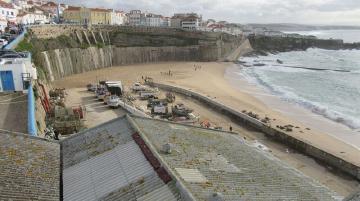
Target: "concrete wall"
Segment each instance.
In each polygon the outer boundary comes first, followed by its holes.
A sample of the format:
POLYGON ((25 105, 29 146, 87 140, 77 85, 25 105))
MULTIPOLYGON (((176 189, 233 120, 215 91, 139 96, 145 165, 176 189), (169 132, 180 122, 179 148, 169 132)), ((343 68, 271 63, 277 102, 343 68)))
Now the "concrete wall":
POLYGON ((260 121, 226 106, 214 100, 200 94, 177 87, 156 83, 154 83, 154 86, 168 91, 172 91, 178 93, 191 97, 197 100, 226 115, 242 124, 255 129, 262 132, 280 142, 286 144, 295 149, 318 160, 327 164, 341 171, 350 175, 360 181, 360 167, 346 161, 330 153, 324 151, 314 146, 293 137, 288 135, 283 132, 270 127, 260 121))
POLYGON ((108 46, 102 48, 92 47, 85 49, 77 48, 52 50, 43 52, 40 56, 40 62, 42 67, 48 72, 47 75, 50 81, 67 76, 107 67, 131 64, 168 61, 198 61, 201 56, 198 55, 201 53, 198 46, 178 47, 127 47, 123 48, 108 46))

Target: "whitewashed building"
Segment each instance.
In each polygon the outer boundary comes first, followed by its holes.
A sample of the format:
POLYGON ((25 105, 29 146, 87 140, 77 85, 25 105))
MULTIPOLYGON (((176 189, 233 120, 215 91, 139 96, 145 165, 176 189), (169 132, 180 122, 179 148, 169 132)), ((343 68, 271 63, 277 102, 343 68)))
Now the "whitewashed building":
POLYGON ((0 0, 0 19, 6 20, 7 21, 11 23, 15 23, 16 21, 16 17, 18 13, 18 11, 11 3, 7 3, 3 1, 0 0))
POLYGON ((197 30, 200 28, 200 24, 202 20, 201 16, 195 13, 176 13, 178 14, 174 14, 174 15, 170 20, 170 26, 174 28, 180 28, 190 30, 197 30))
POLYGON ((113 21, 113 25, 124 25, 126 24, 128 20, 127 19, 126 13, 122 11, 116 11, 114 12, 113 21))
POLYGON ((198 30, 199 28, 199 18, 194 16, 190 16, 188 17, 183 19, 181 23, 181 27, 182 29, 193 30, 198 30))
POLYGON ((26 12, 22 13, 17 16, 17 20, 16 20, 18 24, 26 25, 35 24, 35 22, 40 22, 38 21, 45 22, 43 23, 49 22, 49 18, 46 15, 38 13, 33 13, 26 12))
POLYGON ((128 12, 128 19, 129 25, 136 26, 142 25, 141 21, 142 15, 141 11, 139 10, 131 10, 129 14, 128 12))
POLYGON ((153 13, 149 13, 144 15, 144 23, 145 21, 144 25, 146 26, 155 27, 160 27, 162 24, 162 17, 161 15, 151 14, 153 13))
POLYGON ((28 83, 29 85, 30 80, 36 80, 37 78, 37 73, 36 69, 32 66, 30 54, 28 54, 28 57, 24 58, 16 58, 0 59, 0 92, 17 91, 23 91, 23 92, 27 91, 28 83))
POLYGON ((170 22, 171 24, 170 19, 169 17, 162 17, 161 20, 161 26, 164 27, 170 27, 170 22))

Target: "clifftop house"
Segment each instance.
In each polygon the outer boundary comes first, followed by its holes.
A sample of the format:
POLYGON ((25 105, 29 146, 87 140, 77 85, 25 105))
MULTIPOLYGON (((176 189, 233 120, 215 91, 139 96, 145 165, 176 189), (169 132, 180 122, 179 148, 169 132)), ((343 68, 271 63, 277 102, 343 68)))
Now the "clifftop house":
POLYGON ((200 26, 201 20, 202 22, 202 17, 195 13, 176 13, 178 14, 174 14, 174 15, 170 20, 170 26, 174 28, 180 28, 190 30, 198 30, 200 26))
POLYGON ((126 16, 124 12, 118 11, 111 9, 95 8, 77 7, 69 6, 68 8, 64 10, 63 14, 63 18, 65 22, 79 24, 87 24, 91 25, 100 24, 115 25, 119 25, 124 24, 127 20, 126 21, 126 16))

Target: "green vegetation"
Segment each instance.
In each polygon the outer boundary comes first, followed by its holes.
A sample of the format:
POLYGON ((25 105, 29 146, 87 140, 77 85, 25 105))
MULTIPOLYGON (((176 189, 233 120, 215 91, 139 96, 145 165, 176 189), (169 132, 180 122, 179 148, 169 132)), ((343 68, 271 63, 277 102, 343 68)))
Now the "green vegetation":
POLYGON ((104 48, 105 46, 105 44, 103 43, 98 42, 97 45, 96 43, 97 48, 104 48))
POLYGON ((15 49, 17 51, 21 51, 19 52, 23 51, 27 51, 31 52, 33 49, 33 45, 29 42, 26 40, 24 40, 20 42, 15 49))

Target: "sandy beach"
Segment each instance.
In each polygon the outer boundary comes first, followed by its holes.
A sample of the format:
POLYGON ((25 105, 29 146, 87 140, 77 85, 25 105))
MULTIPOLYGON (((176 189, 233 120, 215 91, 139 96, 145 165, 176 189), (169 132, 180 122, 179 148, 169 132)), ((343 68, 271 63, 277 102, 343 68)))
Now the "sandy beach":
MULTIPOLYGON (((255 95, 258 91, 247 92, 242 90, 241 85, 242 81, 246 85, 245 81, 237 80, 235 85, 234 80, 229 79, 228 70, 232 67, 233 63, 219 63, 215 62, 207 63, 183 62, 167 62, 169 63, 147 64, 141 64, 109 68, 88 72, 67 77, 61 80, 55 81, 55 87, 63 87, 68 89, 77 88, 82 88, 89 83, 94 83, 98 80, 121 80, 125 86, 130 86, 136 81, 142 81, 142 77, 148 76, 153 78, 155 82, 158 82, 182 87, 208 96, 239 111, 251 111, 257 114, 262 118, 267 117, 271 119, 271 126, 275 127, 278 125, 282 126, 290 124, 294 126, 294 130, 288 134, 322 149, 335 154, 348 161, 360 166, 360 151, 355 147, 347 144, 322 130, 318 128, 314 129, 310 124, 290 116, 278 109, 274 110, 269 104, 266 104, 255 95)), ((296 153, 290 154, 285 146, 279 145, 278 143, 267 140, 264 136, 256 132, 245 129, 240 126, 234 124, 232 120, 214 112, 203 106, 199 103, 193 102, 191 106, 196 111, 201 111, 203 118, 207 118, 217 122, 221 126, 226 130, 230 125, 234 127, 234 131, 252 140, 259 140, 273 150, 273 154, 303 172, 307 175, 318 180, 341 194, 346 195, 355 189, 360 183, 349 178, 344 179, 325 167, 318 164, 312 159, 301 154, 296 153)), ((252 90, 248 86, 245 90, 252 90)), ((187 100, 184 97, 180 99, 187 100)))

